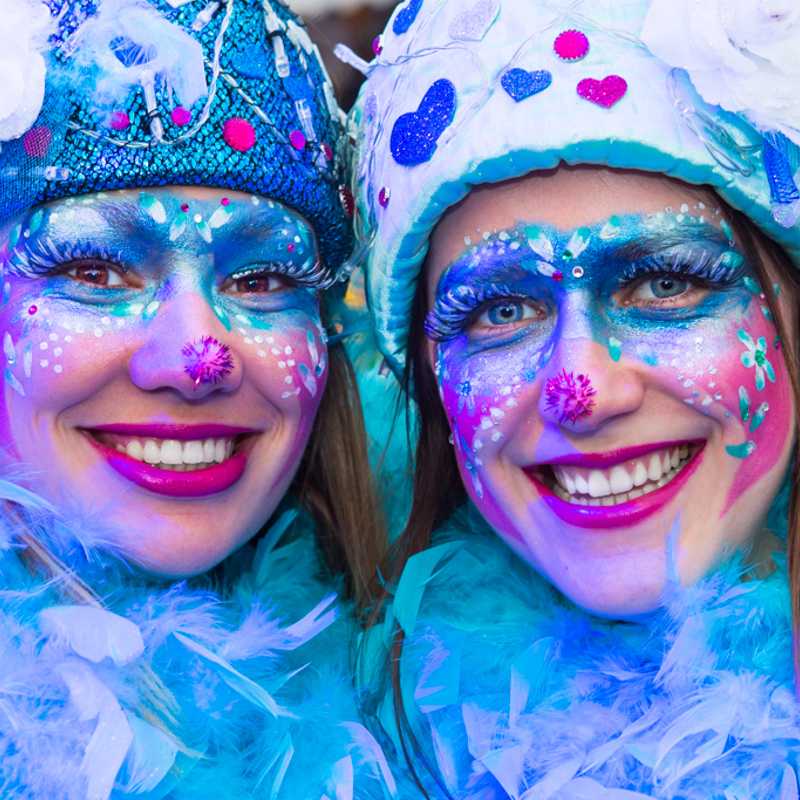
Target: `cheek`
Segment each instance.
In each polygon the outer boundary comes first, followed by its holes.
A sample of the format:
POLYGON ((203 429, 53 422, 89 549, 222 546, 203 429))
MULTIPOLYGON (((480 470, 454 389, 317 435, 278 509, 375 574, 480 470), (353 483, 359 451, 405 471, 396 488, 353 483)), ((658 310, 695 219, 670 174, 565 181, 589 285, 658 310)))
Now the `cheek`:
POLYGON ((297 312, 293 312, 245 322, 240 319, 236 331, 240 338, 240 351, 246 362, 246 368, 253 376, 263 394, 289 417, 298 417, 300 427, 304 430, 310 429, 325 387, 328 372, 327 337, 319 319, 297 312))
POLYGON ((118 369, 125 370, 133 343, 129 320, 100 313, 90 316, 66 312, 43 297, 28 298, 5 309, 0 326, 3 343, 4 375, 7 403, 11 409, 19 402, 26 406, 41 409, 62 409, 97 391, 118 369))
POLYGON ((729 488, 722 514, 750 487, 779 464, 784 455, 791 432, 793 416, 791 394, 782 352, 776 345, 776 330, 757 302, 750 302, 745 312, 732 319, 712 319, 686 333, 672 336, 665 332, 661 343, 652 343, 654 352, 671 354, 653 369, 662 389, 691 408, 695 412, 709 417, 717 423, 722 433, 716 451, 707 455, 720 459, 716 463, 722 475, 727 475, 729 488))
POLYGON ((543 359, 540 351, 527 350, 523 347, 511 348, 489 354, 481 354, 465 357, 459 342, 438 346, 436 367, 442 402, 450 424, 457 458, 463 474, 467 476, 478 500, 483 499, 485 486, 481 478, 481 471, 505 444, 508 429, 515 425, 521 413, 520 407, 529 408, 536 390, 534 382, 543 359))

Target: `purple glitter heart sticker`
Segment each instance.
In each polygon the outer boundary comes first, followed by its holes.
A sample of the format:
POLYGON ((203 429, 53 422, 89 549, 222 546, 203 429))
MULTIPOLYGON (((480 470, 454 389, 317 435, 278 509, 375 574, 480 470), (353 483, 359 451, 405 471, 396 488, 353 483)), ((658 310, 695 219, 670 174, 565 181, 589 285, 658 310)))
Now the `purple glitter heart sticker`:
POLYGON ((578 84, 577 89, 578 95, 607 109, 610 108, 624 96, 627 90, 627 82, 619 76, 611 75, 599 81, 591 78, 582 79, 578 84))
POLYGON ((430 160, 437 147, 437 139, 453 120, 456 106, 456 92, 454 84, 446 79, 439 79, 433 83, 424 96, 416 112, 410 112, 402 115, 395 121, 390 138, 390 149, 395 161, 399 164, 407 166, 415 165, 430 160))
POLYGON ((422 5, 423 0, 409 0, 408 5, 399 12, 395 18, 392 28, 396 35, 400 35, 406 33, 414 22, 422 5))
POLYGON ((504 73, 501 79, 501 84, 503 88, 515 101, 519 102, 548 88, 552 81, 552 74, 546 70, 537 70, 529 72, 519 68, 515 68, 504 73))

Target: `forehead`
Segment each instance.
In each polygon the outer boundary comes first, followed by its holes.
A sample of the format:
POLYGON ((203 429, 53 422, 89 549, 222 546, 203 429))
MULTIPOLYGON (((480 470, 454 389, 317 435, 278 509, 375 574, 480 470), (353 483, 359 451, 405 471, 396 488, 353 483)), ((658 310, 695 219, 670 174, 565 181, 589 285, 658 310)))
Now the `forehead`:
POLYGON ((684 203, 692 204, 710 199, 704 190, 660 174, 617 170, 588 166, 558 168, 499 184, 487 184, 476 187, 462 202, 450 208, 437 225, 432 236, 427 269, 428 287, 435 286, 444 269, 464 251, 466 237, 473 241, 484 233, 512 228, 520 222, 542 222, 565 231, 599 222, 613 215, 659 213, 671 205, 677 209, 684 203))

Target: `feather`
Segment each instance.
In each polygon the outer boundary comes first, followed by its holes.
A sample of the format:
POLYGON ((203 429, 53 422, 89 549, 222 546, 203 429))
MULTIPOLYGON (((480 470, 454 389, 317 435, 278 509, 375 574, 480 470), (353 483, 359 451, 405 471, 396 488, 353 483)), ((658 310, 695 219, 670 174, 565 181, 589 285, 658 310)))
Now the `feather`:
POLYGON ((44 631, 63 637, 77 654, 95 663, 99 663, 106 658, 110 658, 118 667, 128 664, 142 654, 144 646, 140 630, 136 624, 105 609, 87 606, 76 606, 52 606, 41 611, 39 616, 44 631))
POLYGON ((162 83, 170 97, 175 93, 183 106, 190 108, 207 92, 202 46, 179 26, 170 22, 144 0, 101 0, 96 14, 90 17, 71 38, 69 46, 75 50, 75 64, 91 68, 97 75, 97 96, 104 99, 104 104, 110 106, 124 101, 131 87, 154 82, 162 83))
POLYGON ((227 684, 243 697, 258 707, 276 717, 281 716, 293 716, 285 709, 281 709, 272 697, 265 689, 236 670, 227 662, 197 642, 176 631, 173 635, 187 648, 217 667, 220 675, 227 684))
POLYGON ((133 733, 133 739, 117 780, 118 785, 124 793, 139 794, 154 790, 173 766, 178 749, 177 744, 163 732, 151 724, 140 719, 131 713, 127 713, 126 717, 133 733))
POLYGON ((126 716, 113 694, 89 669, 78 664, 63 664, 59 672, 69 690, 70 700, 79 711, 79 717, 81 721, 97 720, 97 724, 85 749, 81 769, 87 780, 86 800, 107 800, 113 787, 115 779, 133 739, 133 733, 126 716))
POLYGON ((341 722, 341 726, 348 731, 351 742, 347 749, 358 750, 364 763, 373 765, 384 782, 391 797, 397 797, 397 787, 389 767, 386 757, 376 739, 363 725, 353 722, 341 722))
MULTIPOLYGON (((695 585, 681 586, 676 566, 681 522, 677 519, 664 539, 669 580, 660 609, 641 624, 593 618, 556 594, 534 570, 507 548, 469 506, 434 536, 432 551, 421 568, 413 565, 403 593, 395 593, 393 613, 406 630, 400 677, 410 726, 438 769, 438 781, 458 800, 498 800, 502 798, 637 800, 647 797, 675 800, 798 798, 793 765, 800 761, 800 709, 793 695, 791 654, 793 638, 785 557, 775 553, 776 571, 761 580, 744 580, 748 568, 742 554, 733 554, 695 585), (447 705, 430 703, 442 697, 444 667, 461 678, 447 705), (434 548, 458 543, 458 569, 451 568, 457 557, 434 548), (448 663, 459 652, 460 670, 448 663)), ((386 712, 386 735, 399 742, 390 720, 391 696, 387 691, 373 706, 386 712)), ((387 647, 385 637, 365 637, 361 648, 387 647)), ((442 796, 435 781, 421 776, 433 797, 442 796)), ((380 663, 373 653, 364 653, 362 664, 380 663)), ((398 774, 403 762, 393 762, 398 774)))

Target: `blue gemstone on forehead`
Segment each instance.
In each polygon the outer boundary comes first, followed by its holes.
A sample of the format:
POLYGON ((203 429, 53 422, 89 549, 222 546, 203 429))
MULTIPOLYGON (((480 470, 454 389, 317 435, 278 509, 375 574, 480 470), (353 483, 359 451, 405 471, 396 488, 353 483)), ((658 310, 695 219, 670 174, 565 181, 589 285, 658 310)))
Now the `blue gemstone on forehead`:
POLYGON ((400 35, 406 33, 414 22, 422 5, 423 0, 410 0, 407 6, 398 13, 393 24, 393 30, 395 34, 400 35))
POLYGON ((409 166, 429 161, 436 149, 438 138, 452 121, 455 113, 456 103, 456 92, 454 84, 446 79, 439 79, 428 89, 416 112, 410 112, 402 115, 395 121, 390 138, 390 149, 393 157, 398 164, 409 166))
POLYGON ((537 70, 530 72, 519 68, 515 68, 505 72, 501 79, 501 84, 503 88, 515 101, 519 102, 544 90, 549 87, 552 81, 552 74, 546 70, 537 70))

